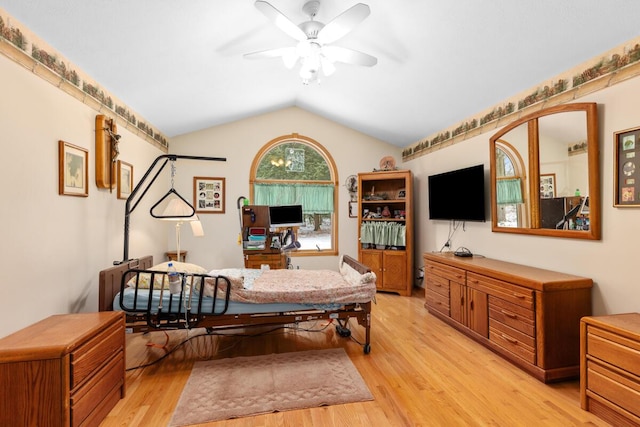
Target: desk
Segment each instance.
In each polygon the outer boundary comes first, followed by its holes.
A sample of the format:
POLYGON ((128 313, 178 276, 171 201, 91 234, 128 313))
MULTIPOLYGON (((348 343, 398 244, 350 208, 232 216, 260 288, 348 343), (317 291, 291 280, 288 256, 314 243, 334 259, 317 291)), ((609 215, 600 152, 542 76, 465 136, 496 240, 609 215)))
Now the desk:
MULTIPOLYGON (((177 251, 170 251, 165 253, 166 257, 171 261, 178 261, 177 258, 177 251)), ((180 250, 180 262, 186 262, 187 251, 180 250)))

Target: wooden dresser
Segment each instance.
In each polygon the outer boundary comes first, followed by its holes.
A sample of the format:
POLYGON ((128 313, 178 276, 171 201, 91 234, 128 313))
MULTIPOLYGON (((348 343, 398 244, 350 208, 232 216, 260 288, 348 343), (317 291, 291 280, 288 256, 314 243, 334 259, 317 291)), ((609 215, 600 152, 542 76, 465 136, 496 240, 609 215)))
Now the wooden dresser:
POLYGON ((591 314, 591 279, 482 257, 457 257, 450 253, 425 253, 425 305, 430 313, 471 337, 544 382, 549 382, 578 377, 580 362, 580 319, 591 314))
POLYGON ((640 312, 583 318, 581 324, 581 407, 598 416, 615 426, 640 426, 640 312))
POLYGON ((97 426, 125 394, 125 332, 123 312, 100 312, 51 316, 0 340, 0 426, 97 426))

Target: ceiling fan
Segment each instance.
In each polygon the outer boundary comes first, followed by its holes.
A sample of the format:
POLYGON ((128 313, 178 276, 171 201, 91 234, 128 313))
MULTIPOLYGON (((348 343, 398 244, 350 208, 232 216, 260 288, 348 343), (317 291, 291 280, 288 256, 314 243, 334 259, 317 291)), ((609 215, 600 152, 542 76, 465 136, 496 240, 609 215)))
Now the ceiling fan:
POLYGON ((298 42, 296 46, 279 48, 245 54, 244 58, 255 59, 281 57, 286 67, 291 70, 299 61, 301 65, 300 76, 305 85, 318 80, 320 69, 326 77, 330 75, 335 71, 335 62, 339 62, 363 66, 374 66, 377 62, 377 58, 355 50, 331 45, 351 31, 370 14, 369 6, 359 2, 326 24, 314 20, 320 6, 320 1, 314 0, 305 2, 301 10, 309 16, 309 20, 297 25, 266 1, 255 1, 255 7, 279 28, 298 42))

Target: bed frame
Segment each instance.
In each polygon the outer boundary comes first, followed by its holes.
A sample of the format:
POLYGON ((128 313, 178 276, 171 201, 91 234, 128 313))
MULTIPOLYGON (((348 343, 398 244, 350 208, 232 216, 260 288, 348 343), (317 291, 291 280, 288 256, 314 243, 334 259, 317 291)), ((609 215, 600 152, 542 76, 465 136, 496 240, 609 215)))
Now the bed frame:
MULTIPOLYGON (((339 309, 331 310, 311 309, 302 311, 248 314, 227 314, 223 311, 214 313, 188 312, 187 316, 183 315, 160 320, 155 316, 145 312, 125 313, 128 332, 147 332, 155 330, 172 329, 205 328, 209 331, 236 328, 260 326, 294 324, 308 321, 325 320, 336 321, 336 330, 340 336, 348 337, 352 334, 346 322, 351 318, 355 318, 359 324, 365 328, 365 341, 363 345, 364 354, 369 354, 370 348, 371 302, 366 303, 348 304, 339 309)), ((99 311, 113 311, 113 302, 115 297, 129 278, 139 271, 148 269, 153 266, 153 259, 150 255, 138 259, 129 261, 101 271, 99 275, 99 311)), ((372 271, 367 267, 348 255, 343 255, 343 261, 362 274, 372 271)))

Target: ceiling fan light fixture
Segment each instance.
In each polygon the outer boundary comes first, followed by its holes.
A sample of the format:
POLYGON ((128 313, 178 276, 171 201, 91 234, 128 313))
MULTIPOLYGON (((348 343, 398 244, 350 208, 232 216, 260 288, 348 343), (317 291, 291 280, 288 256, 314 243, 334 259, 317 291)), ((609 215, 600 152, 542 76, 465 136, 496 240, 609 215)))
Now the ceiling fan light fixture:
POLYGON ((309 16, 309 20, 297 25, 266 1, 257 0, 254 5, 271 21, 279 28, 298 42, 295 46, 287 48, 280 48, 246 54, 244 58, 272 58, 277 56, 281 57, 286 68, 291 69, 300 61, 300 76, 304 84, 319 82, 319 73, 321 69, 324 76, 329 76, 335 73, 336 69, 334 62, 340 62, 364 66, 372 66, 377 63, 377 59, 370 55, 347 48, 328 45, 347 34, 370 14, 370 7, 360 2, 348 9, 325 25, 320 22, 314 20, 320 6, 320 0, 307 0, 303 6, 303 12, 309 16))

